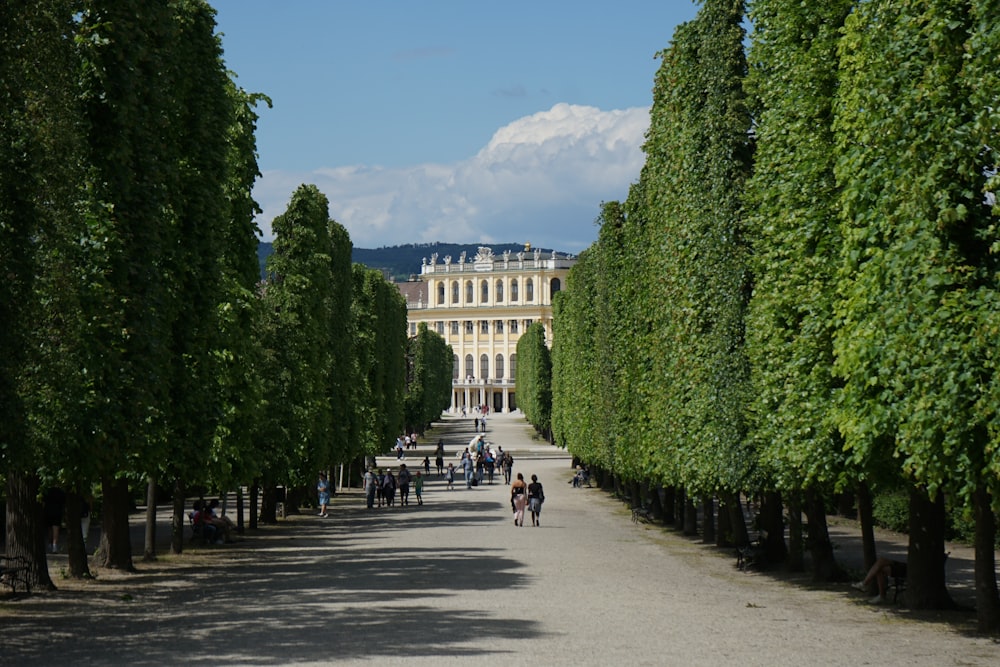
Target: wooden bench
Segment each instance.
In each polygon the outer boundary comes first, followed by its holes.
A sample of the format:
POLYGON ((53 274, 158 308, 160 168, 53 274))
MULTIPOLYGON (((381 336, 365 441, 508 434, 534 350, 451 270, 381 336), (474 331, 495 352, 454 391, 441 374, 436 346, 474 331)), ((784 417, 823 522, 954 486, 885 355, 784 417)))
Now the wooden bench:
POLYGON ((31 591, 30 569, 30 563, 27 558, 20 556, 0 556, 0 583, 11 588, 12 592, 16 595, 19 584, 29 595, 31 591))
POLYGON ((766 552, 763 543, 762 538, 760 536, 754 541, 736 548, 737 568, 741 571, 747 571, 754 568, 761 569, 765 562, 766 552))

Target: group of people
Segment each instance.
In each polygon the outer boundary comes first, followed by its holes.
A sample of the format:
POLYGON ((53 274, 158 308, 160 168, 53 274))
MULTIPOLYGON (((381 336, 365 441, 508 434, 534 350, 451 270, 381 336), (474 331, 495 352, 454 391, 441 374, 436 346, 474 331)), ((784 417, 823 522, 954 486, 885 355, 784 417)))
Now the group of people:
POLYGON ((396 496, 398 490, 400 506, 408 506, 410 491, 412 484, 417 504, 422 505, 423 486, 425 478, 419 470, 414 474, 410 472, 405 463, 401 464, 398 473, 394 475, 392 470, 387 467, 384 471, 373 467, 365 473, 363 486, 366 496, 366 504, 369 509, 394 506, 396 502, 396 496))
MULTIPOLYGON (((463 472, 467 489, 485 482, 492 485, 497 468, 501 471, 506 484, 510 484, 513 458, 509 452, 504 452, 501 446, 494 451, 492 444, 486 444, 483 436, 479 436, 460 456, 459 465, 463 472)), ((449 462, 447 474, 448 488, 452 488, 454 480, 454 466, 449 462)))
POLYGON ((397 459, 404 459, 406 450, 418 448, 418 436, 415 432, 411 434, 404 434, 397 437, 395 447, 397 459))
POLYGON ((219 514, 218 509, 220 504, 217 498, 205 503, 202 499, 194 500, 190 517, 196 536, 199 532, 208 544, 220 544, 234 542, 233 534, 235 526, 229 517, 219 514))
POLYGON ((522 473, 517 473, 517 479, 511 484, 511 504, 514 515, 514 524, 519 527, 523 526, 525 507, 531 513, 532 526, 540 526, 540 512, 545 499, 543 487, 535 474, 531 475, 531 483, 526 483, 522 473))

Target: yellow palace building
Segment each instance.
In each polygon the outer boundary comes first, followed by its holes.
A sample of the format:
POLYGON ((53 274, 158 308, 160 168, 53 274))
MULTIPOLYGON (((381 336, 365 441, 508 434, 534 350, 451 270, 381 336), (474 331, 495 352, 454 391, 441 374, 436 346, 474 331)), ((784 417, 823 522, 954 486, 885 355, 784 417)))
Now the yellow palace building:
POLYGON ((479 247, 477 254, 469 261, 464 252, 455 260, 449 255, 440 260, 437 254, 424 258, 419 275, 404 283, 397 283, 407 302, 409 336, 415 336, 421 322, 444 337, 454 352, 452 401, 450 411, 459 414, 487 405, 490 411, 506 413, 516 409, 516 347, 520 336, 532 323, 541 322, 545 328, 547 346, 552 344, 552 296, 561 289, 569 270, 576 261, 573 257, 531 249, 528 243, 523 251, 514 253, 506 251, 497 257, 489 247, 479 247))

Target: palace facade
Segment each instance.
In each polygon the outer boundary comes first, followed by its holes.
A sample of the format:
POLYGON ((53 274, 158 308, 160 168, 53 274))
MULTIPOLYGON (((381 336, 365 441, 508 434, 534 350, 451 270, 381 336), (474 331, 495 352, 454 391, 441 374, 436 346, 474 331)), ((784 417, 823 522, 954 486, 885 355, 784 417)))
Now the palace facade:
POLYGON ((407 302, 409 336, 416 336, 418 324, 425 321, 429 329, 442 335, 454 352, 452 401, 450 409, 451 413, 470 413, 472 409, 485 405, 493 412, 509 412, 516 409, 516 348, 520 335, 533 323, 540 322, 545 328, 547 346, 552 344, 552 296, 562 288, 567 274, 577 259, 553 252, 547 257, 527 245, 524 251, 495 256, 490 247, 480 247, 475 257, 467 261, 465 252, 455 261, 448 255, 440 263, 436 254, 423 261, 420 274, 406 283, 397 283, 407 302))

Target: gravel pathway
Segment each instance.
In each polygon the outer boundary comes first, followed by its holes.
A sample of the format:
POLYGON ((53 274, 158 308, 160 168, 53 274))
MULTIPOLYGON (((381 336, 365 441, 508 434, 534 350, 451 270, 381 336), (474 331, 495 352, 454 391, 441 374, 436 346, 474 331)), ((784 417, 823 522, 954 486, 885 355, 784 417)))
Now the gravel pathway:
MULTIPOLYGON (((327 520, 313 515, 294 516, 234 546, 201 549, 139 567, 139 575, 100 574, 95 582, 60 581, 57 561, 52 566, 60 592, 0 603, 0 665, 167 665, 453 664, 479 660, 508 665, 917 665, 1000 665, 1000 645, 965 633, 969 614, 934 622, 915 620, 897 608, 870 607, 846 585, 837 590, 791 585, 764 574, 737 572, 733 560, 711 547, 646 524, 633 524, 625 507, 597 489, 573 489, 567 482, 572 474, 566 454, 531 438, 531 429, 513 415, 490 418, 487 439, 513 451, 516 471, 538 475, 547 495, 540 527, 514 527, 504 483, 448 492, 433 473, 424 491, 425 504, 368 510, 359 492, 338 493, 327 520)), ((471 436, 471 419, 447 422, 428 437, 445 439, 450 461, 471 436)))

